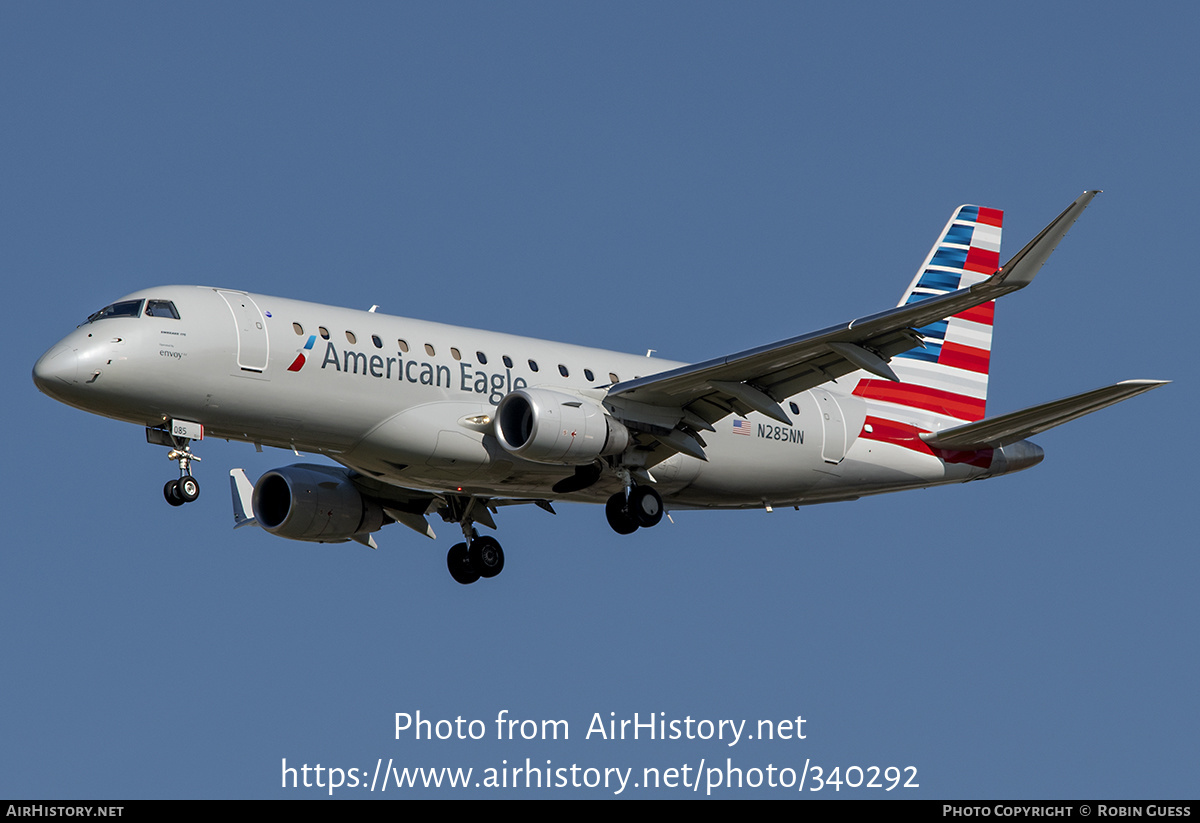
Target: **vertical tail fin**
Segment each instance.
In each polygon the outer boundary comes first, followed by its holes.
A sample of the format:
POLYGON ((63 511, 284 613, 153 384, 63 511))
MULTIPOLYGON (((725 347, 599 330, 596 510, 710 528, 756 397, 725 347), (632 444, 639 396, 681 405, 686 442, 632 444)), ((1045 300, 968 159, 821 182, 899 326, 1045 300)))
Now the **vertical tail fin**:
MULTIPOLYGON (((901 383, 861 378, 854 394, 907 409, 905 417, 934 430, 984 418, 995 304, 994 300, 920 329, 925 346, 897 355, 890 363, 901 383)), ((964 204, 956 210, 901 299, 900 306, 969 286, 985 279, 998 270, 1003 211, 964 204)))

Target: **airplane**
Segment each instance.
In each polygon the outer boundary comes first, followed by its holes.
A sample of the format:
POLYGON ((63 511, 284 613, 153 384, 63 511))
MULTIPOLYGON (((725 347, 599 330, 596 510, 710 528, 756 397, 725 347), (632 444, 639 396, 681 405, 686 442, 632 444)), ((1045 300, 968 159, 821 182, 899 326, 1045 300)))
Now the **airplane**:
POLYGON ((377 549, 373 534, 397 522, 433 539, 432 514, 460 528, 464 538, 449 549, 446 563, 454 580, 465 585, 501 573, 505 557, 499 542, 476 527, 496 528, 495 516, 504 505, 535 505, 552 513, 558 500, 604 504, 608 524, 620 535, 655 526, 668 510, 757 509, 806 505, 999 476, 1037 465, 1045 454, 1029 437, 1170 381, 1130 380, 991 418, 985 416, 995 300, 1027 286, 1098 191, 1086 191, 1002 267, 999 262, 1003 212, 965 204, 955 210, 895 308, 695 365, 547 341, 213 287, 165 286, 135 292, 99 310, 36 361, 32 377, 40 391, 70 406, 145 427, 148 442, 169 448, 180 475, 164 484, 164 497, 173 507, 196 500, 200 492, 191 444, 212 436, 325 456, 340 466, 299 463, 268 471, 252 483, 241 468, 230 471, 235 527, 256 526, 282 538, 325 543, 355 541, 377 549))

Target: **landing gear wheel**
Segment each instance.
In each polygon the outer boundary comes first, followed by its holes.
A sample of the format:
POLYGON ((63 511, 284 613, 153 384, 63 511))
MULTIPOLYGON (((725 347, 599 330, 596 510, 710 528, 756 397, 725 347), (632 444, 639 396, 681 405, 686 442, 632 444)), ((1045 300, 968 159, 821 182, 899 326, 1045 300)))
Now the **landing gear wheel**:
POLYGON ((458 543, 451 547, 447 556, 447 565, 452 578, 457 582, 464 585, 475 583, 481 575, 472 568, 466 543, 458 543))
POLYGON ((623 535, 630 534, 637 530, 638 524, 629 511, 624 492, 618 492, 609 498, 605 508, 607 520, 614 531, 623 535))
POLYGON ((661 497, 654 488, 647 486, 637 486, 631 491, 628 502, 628 508, 630 516, 640 527, 649 528, 655 526, 661 521, 664 511, 661 497))
POLYGON ((178 480, 171 480, 166 482, 163 489, 163 493, 166 500, 170 505, 175 507, 182 506, 185 501, 180 495, 178 484, 178 480))
POLYGON ((199 497, 200 491, 200 487, 198 482, 192 475, 183 475, 177 482, 176 486, 178 494, 182 501, 189 503, 194 501, 199 497))
POLYGON ((486 536, 474 539, 471 543, 468 552, 470 568, 483 578, 493 578, 503 570, 504 562, 504 553, 499 543, 493 538, 486 536))

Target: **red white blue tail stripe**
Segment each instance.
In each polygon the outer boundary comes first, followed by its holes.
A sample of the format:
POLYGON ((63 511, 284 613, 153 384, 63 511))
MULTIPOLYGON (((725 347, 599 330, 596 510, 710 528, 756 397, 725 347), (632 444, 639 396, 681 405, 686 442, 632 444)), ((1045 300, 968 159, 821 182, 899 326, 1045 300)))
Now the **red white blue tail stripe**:
MULTIPOLYGON (((920 329, 925 345, 896 356, 890 363, 901 383, 864 377, 859 380, 853 393, 870 401, 871 414, 931 431, 984 418, 995 305, 992 301, 920 329)), ((966 205, 957 209, 902 298, 900 306, 973 285, 992 275, 998 269, 1003 211, 966 205)))

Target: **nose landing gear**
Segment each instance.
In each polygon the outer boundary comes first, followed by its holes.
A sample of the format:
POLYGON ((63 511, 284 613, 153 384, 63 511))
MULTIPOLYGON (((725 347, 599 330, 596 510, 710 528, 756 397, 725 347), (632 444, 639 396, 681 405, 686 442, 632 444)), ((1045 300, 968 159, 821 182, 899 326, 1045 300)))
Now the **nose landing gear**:
POLYGON ((179 479, 169 481, 164 485, 163 494, 168 504, 176 507, 196 500, 200 493, 200 483, 189 473, 192 460, 198 462, 202 459, 191 452, 190 443, 194 440, 203 439, 203 426, 199 423, 174 419, 169 421, 169 427, 146 427, 147 443, 169 447, 168 459, 177 462, 180 474, 179 479))
POLYGON ((166 501, 173 506, 179 506, 198 499, 200 492, 200 485, 197 479, 190 474, 190 464, 193 460, 199 462, 201 458, 191 453, 189 442, 185 440, 169 451, 168 458, 179 463, 180 476, 179 480, 171 480, 166 483, 163 490, 166 501))

